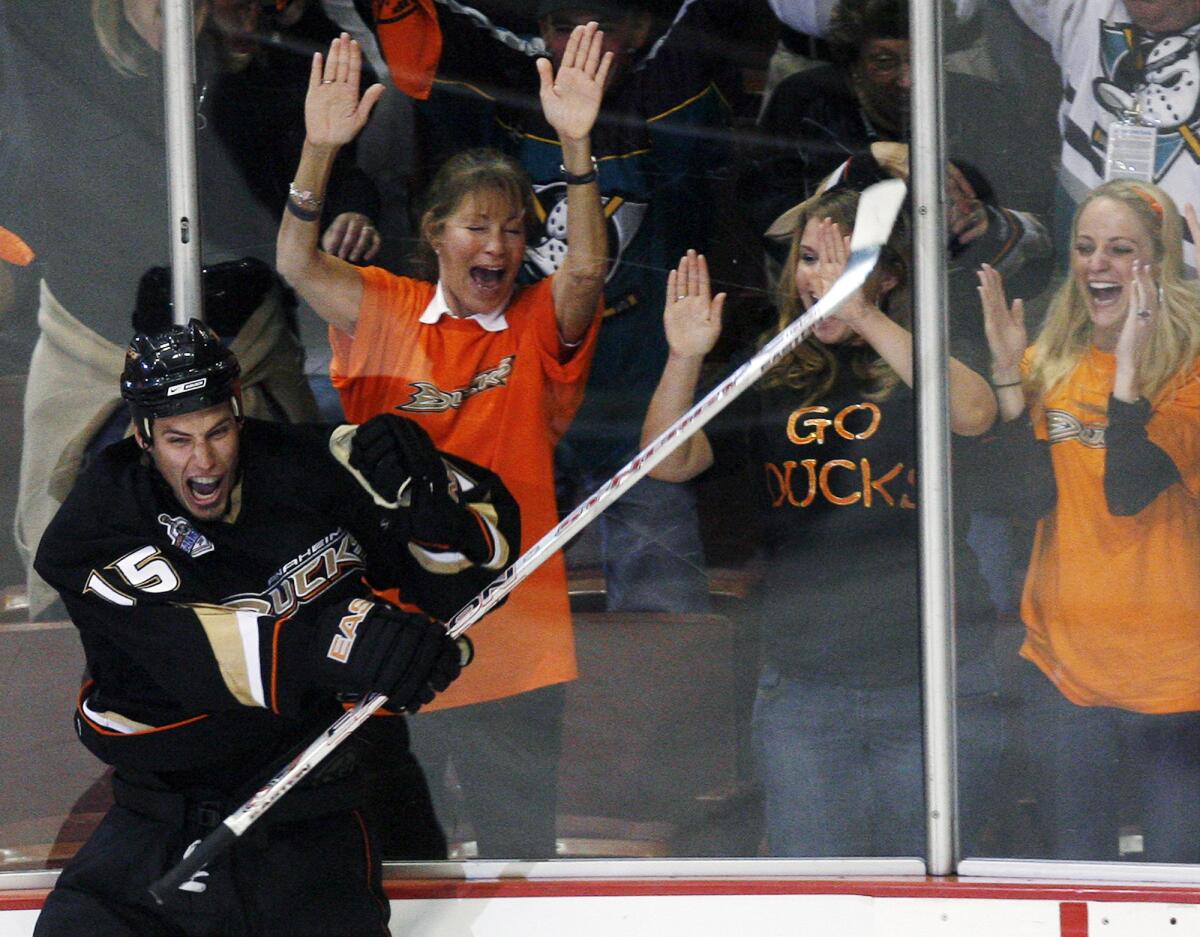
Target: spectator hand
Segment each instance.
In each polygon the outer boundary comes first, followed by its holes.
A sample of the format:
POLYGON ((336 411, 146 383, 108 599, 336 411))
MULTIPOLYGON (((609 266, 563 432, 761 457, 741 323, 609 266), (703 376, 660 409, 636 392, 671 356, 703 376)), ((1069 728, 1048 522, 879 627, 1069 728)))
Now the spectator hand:
POLYGON ((1135 262, 1130 283, 1128 311, 1115 349, 1116 367, 1113 395, 1124 402, 1134 403, 1140 395, 1140 389, 1137 385, 1137 366, 1161 311, 1161 298, 1160 287, 1153 281, 1152 266, 1147 262, 1135 262))
POLYGON ((869 148, 872 156, 882 171, 895 178, 899 178, 907 183, 910 174, 909 163, 909 148, 907 144, 891 141, 878 141, 871 144, 869 148))
MULTIPOLYGON (((817 276, 821 282, 820 298, 824 296, 842 274, 848 261, 850 236, 842 236, 840 226, 827 217, 819 223, 817 237, 817 276)), ((868 305, 861 289, 853 294, 833 316, 855 329, 869 313, 868 305)))
POLYGON ((328 253, 353 263, 367 262, 374 258, 381 246, 382 239, 370 218, 358 212, 343 212, 335 217, 323 234, 321 242, 322 249, 328 253))
POLYGON ((947 163, 946 182, 947 224, 950 239, 958 245, 964 247, 986 234, 989 226, 989 218, 985 207, 963 172, 954 163, 947 163))
MULTIPOLYGON (((949 161, 946 166, 946 187, 947 225, 950 238, 961 246, 966 246, 984 235, 989 228, 989 220, 985 206, 960 168, 949 161)), ((870 153, 881 170, 891 176, 908 182, 910 177, 909 146, 904 143, 889 141, 877 141, 870 145, 870 153)))
POLYGON ((597 117, 613 55, 610 51, 602 54, 603 35, 594 21, 584 26, 576 26, 568 41, 556 76, 552 74, 553 69, 550 60, 543 58, 536 59, 540 82, 540 96, 544 115, 561 140, 586 138, 590 133, 597 117))
POLYGON ((690 249, 680 262, 678 268, 669 272, 664 312, 664 325, 671 354, 680 357, 702 357, 712 350, 720 334, 722 311, 726 296, 725 292, 711 298, 709 276, 706 258, 690 249))
POLYGON ((989 265, 983 264, 978 272, 979 285, 977 289, 980 296, 986 335, 992 359, 993 383, 1006 384, 1021 380, 1020 366, 1028 341, 1023 300, 1017 299, 1009 306, 1006 299, 1001 274, 989 265))
POLYGON ((359 89, 361 77, 362 53, 358 43, 350 38, 348 33, 343 33, 331 43, 328 56, 323 58, 320 53, 314 53, 305 105, 306 140, 313 146, 337 147, 349 142, 360 132, 384 89, 382 84, 372 85, 360 98, 359 89))
POLYGON ((317 655, 315 683, 340 693, 356 695, 377 692, 386 695, 394 706, 413 712, 449 686, 461 671, 464 655, 459 645, 449 637, 443 625, 421 612, 411 613, 385 602, 357 598, 328 607, 319 617, 314 649, 317 655))

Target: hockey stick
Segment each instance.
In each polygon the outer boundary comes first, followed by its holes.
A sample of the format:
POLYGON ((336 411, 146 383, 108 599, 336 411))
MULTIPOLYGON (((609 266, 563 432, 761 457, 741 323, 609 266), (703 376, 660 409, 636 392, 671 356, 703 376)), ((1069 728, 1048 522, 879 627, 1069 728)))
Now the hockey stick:
MULTIPOLYGON (((903 182, 889 179, 866 190, 860 198, 851 244, 851 256, 841 276, 817 303, 791 324, 664 431, 609 480, 554 527, 447 623, 448 634, 457 639, 612 503, 783 358, 806 336, 814 324, 832 314, 862 287, 874 267, 893 226, 906 192, 903 182)), ((385 695, 372 693, 347 711, 209 835, 175 867, 149 888, 158 903, 223 851, 387 701, 385 695)))

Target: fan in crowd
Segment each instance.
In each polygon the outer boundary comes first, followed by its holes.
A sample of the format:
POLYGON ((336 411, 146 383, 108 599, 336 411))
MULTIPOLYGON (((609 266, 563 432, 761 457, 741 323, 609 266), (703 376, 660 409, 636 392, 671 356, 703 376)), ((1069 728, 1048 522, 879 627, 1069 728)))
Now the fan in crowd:
MULTIPOLYGON (((835 314, 815 324, 812 335, 704 431, 698 432, 654 470, 669 479, 688 479, 706 470, 745 471, 761 505, 768 558, 764 582, 750 606, 761 631, 761 666, 754 712, 754 733, 765 797, 765 824, 769 853, 782 856, 922 855, 925 841, 919 648, 913 354, 908 291, 910 260, 903 228, 898 226, 868 284, 835 314)), ((978 823, 986 816, 1001 739, 991 647, 995 613, 961 528, 956 539, 958 620, 960 781, 965 817, 978 823)), ((665 322, 671 353, 646 418, 642 439, 652 439, 691 406, 703 359, 719 336, 723 295, 711 300, 704 258, 689 254, 669 277, 665 322)), ((822 297, 844 269, 858 192, 840 188, 802 204, 778 291, 778 325, 762 338, 766 342, 822 297)), ((950 426, 964 458, 995 419, 996 400, 982 376, 950 359, 950 426)))
POLYGON ((1027 347, 1023 302, 1007 303, 999 275, 987 267, 980 272, 981 292, 1003 422, 995 442, 1006 467, 995 474, 998 500, 1039 519, 1022 600, 1025 718, 1039 736, 1031 752, 1054 859, 1118 859, 1118 825, 1125 791, 1134 792, 1148 861, 1200 862, 1200 818, 1193 807, 1200 788, 1200 579, 1195 564, 1200 532, 1200 288, 1182 277, 1182 223, 1167 192, 1149 183, 1119 180, 1095 187, 1074 216, 1070 276, 1057 291, 1037 340, 1027 347))
MULTIPOLYGON (((558 274, 525 288, 514 286, 535 212, 528 178, 511 160, 492 150, 467 151, 448 162, 430 188, 420 228, 437 282, 399 277, 377 268, 360 269, 318 250, 316 224, 329 168, 340 147, 356 136, 381 92, 380 85, 359 93, 361 51, 347 35, 334 42, 324 63, 315 62, 306 105, 307 139, 277 243, 280 271, 318 313, 330 323, 334 380, 349 419, 364 420, 380 412, 398 412, 418 421, 446 451, 463 453, 503 475, 523 510, 524 550, 555 524, 552 448, 578 408, 595 345, 606 264, 605 232, 589 139, 613 56, 602 52, 603 37, 594 23, 574 29, 556 72, 548 59, 538 60, 542 106, 560 141, 568 203, 567 250, 558 274)), ((476 633, 479 661, 443 702, 445 711, 425 716, 414 729, 415 747, 438 792, 448 757, 453 759, 483 854, 498 857, 546 857, 554 855, 556 774, 565 682, 577 676, 562 556, 540 567, 476 633)))

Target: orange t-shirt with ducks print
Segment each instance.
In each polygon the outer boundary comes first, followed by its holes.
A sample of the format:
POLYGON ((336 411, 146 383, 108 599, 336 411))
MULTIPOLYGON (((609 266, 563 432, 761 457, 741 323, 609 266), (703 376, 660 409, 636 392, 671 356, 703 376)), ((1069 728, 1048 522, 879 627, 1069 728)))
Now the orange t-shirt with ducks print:
MULTIPOLYGON (((364 291, 353 336, 331 326, 329 334, 333 353, 331 375, 348 419, 357 424, 386 411, 419 421, 439 448, 462 456, 499 474, 521 508, 521 553, 557 523, 552 450, 579 407, 595 346, 599 314, 581 344, 563 361, 549 278, 519 290, 504 312, 507 328, 488 332, 475 320, 444 315, 433 325, 418 321, 435 293, 435 284, 398 276, 375 267, 360 269, 364 291)), ((446 708, 491 700, 574 679, 577 674, 564 562, 557 553, 510 594, 506 603, 473 626, 469 633, 476 649, 475 660, 449 689, 437 697, 428 709, 446 708)))
POLYGON ((1115 378, 1115 356, 1091 347, 1065 381, 1051 391, 1034 414, 1035 435, 1049 441, 1057 489, 1057 506, 1039 522, 1022 601, 1022 616, 1028 632, 1020 653, 1039 667, 1070 701, 1080 705, 1117 707, 1147 714, 1200 710, 1200 418, 1200 362, 1194 363, 1153 401, 1147 437, 1170 457, 1181 477, 1135 516, 1112 516, 1104 495, 1106 409, 1115 378))

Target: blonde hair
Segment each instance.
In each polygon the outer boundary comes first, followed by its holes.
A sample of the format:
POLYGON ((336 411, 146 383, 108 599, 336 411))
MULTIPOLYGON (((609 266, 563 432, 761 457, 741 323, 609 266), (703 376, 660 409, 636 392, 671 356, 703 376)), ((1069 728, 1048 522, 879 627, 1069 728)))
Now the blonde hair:
POLYGON ((149 73, 152 60, 151 51, 127 20, 121 0, 92 0, 91 9, 94 30, 99 44, 109 62, 116 71, 126 76, 145 76, 149 73))
MULTIPOLYGON (((1145 397, 1155 403, 1176 377, 1200 355, 1200 290, 1195 283, 1183 279, 1182 242, 1182 221, 1173 200, 1160 187, 1145 182, 1115 179, 1094 188, 1076 210, 1071 233, 1073 250, 1083 209, 1102 197, 1122 204, 1134 213, 1152 241, 1155 279, 1161 288, 1163 301, 1155 320, 1154 329, 1137 363, 1137 383, 1145 397)), ((1061 285, 1052 301, 1043 327, 1032 348, 1030 369, 1026 381, 1026 392, 1036 404, 1071 374, 1091 345, 1092 329, 1087 300, 1076 278, 1071 276, 1061 285)))
MULTIPOLYGON (((804 230, 811 219, 831 218, 844 234, 852 230, 860 193, 851 189, 837 189, 815 195, 802 204, 795 223, 788 255, 775 289, 776 324, 759 338, 760 348, 805 312, 796 292, 795 275, 800 259, 804 230)), ((787 387, 802 392, 806 405, 824 397, 838 377, 838 361, 830 348, 811 335, 762 378, 762 387, 787 387)), ((902 219, 895 227, 878 265, 862 290, 868 301, 876 304, 891 318, 908 328, 911 321, 911 308, 908 290, 907 237, 902 219), (881 294, 881 279, 884 272, 895 278, 896 286, 881 294)), ((886 400, 900 381, 899 376, 868 344, 857 345, 850 364, 865 398, 874 401, 886 400)))
MULTIPOLYGON (((91 0, 91 12, 94 32, 105 57, 117 72, 127 77, 143 77, 162 67, 160 57, 141 37, 126 18, 123 0, 91 0)), ((194 11, 198 28, 207 18, 207 0, 196 0, 194 11)))

